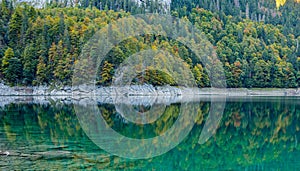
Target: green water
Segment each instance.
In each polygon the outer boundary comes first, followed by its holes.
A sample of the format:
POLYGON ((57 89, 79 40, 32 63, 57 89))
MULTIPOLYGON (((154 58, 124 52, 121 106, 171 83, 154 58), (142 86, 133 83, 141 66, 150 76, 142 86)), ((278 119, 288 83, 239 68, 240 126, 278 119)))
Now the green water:
MULTIPOLYGON (((242 98, 226 99, 225 109, 216 133, 203 144, 198 143, 199 136, 208 117, 211 104, 209 100, 193 102, 197 109, 196 122, 192 129, 180 144, 166 153, 153 158, 133 160, 112 155, 94 144, 88 137, 82 128, 72 104, 65 104, 53 101, 49 104, 29 103, 14 103, 0 107, 0 151, 7 151, 10 155, 0 155, 0 170, 67 170, 84 169, 95 170, 99 169, 152 170, 205 170, 209 169, 222 170, 300 170, 300 111, 299 98, 271 97, 273 98, 262 97, 250 98, 242 98)), ((114 104, 107 104, 99 103, 98 108, 103 117, 114 130, 125 136, 138 139, 155 137, 169 129, 175 122, 178 117, 180 104, 168 104, 162 116, 155 122, 148 124, 136 124, 126 121, 116 110, 114 104)), ((138 111, 149 110, 150 106, 133 106, 138 111)))

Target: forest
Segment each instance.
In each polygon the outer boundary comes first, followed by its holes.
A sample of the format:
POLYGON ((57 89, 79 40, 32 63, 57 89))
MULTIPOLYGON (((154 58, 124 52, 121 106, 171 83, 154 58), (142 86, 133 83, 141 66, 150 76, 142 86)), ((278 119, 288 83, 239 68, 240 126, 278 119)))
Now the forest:
MULTIPOLYGON (((100 29, 109 23, 132 14, 149 13, 168 13, 176 17, 187 19, 203 32, 214 47, 225 71, 227 87, 233 88, 240 87, 250 88, 254 87, 265 88, 294 88, 300 86, 300 31, 299 20, 300 4, 291 0, 287 0, 284 5, 278 6, 275 1, 267 0, 263 1, 227 0, 222 1, 216 0, 211 1, 205 0, 196 1, 192 0, 172 0, 169 8, 166 4, 156 0, 149 0, 140 2, 128 0, 117 0, 63 1, 55 0, 35 8, 31 3, 2 0, 0 4, 0 78, 4 83, 12 86, 17 85, 31 86, 46 85, 70 85, 74 66, 80 55, 83 45, 100 29)), ((210 87, 210 80, 207 71, 201 62, 193 59, 193 54, 184 46, 166 38, 162 39, 154 37, 151 41, 147 36, 130 38, 117 46, 108 54, 106 59, 99 68, 97 85, 107 86, 111 83, 116 68, 130 55, 140 50, 156 47, 163 47, 168 48, 184 60, 194 75, 198 87, 210 87)), ((140 82, 155 85, 177 85, 168 75, 150 68, 136 78, 136 82, 140 82)))

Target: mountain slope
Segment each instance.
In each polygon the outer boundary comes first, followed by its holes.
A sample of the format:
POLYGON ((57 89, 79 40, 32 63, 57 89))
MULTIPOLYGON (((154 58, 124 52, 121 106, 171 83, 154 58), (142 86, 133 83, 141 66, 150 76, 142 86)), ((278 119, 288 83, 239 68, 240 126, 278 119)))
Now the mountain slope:
MULTIPOLYGON (((71 84, 72 69, 77 60, 83 46, 96 31, 108 23, 131 14, 123 11, 117 12, 110 10, 101 10, 94 8, 62 8, 54 7, 42 9, 36 9, 27 5, 12 7, 2 3, 0 13, 0 39, 1 43, 0 58, 1 62, 0 69, 0 78, 9 84, 14 85, 66 84, 71 84)), ((232 16, 221 15, 199 8, 194 8, 185 14, 185 18, 189 20, 205 33, 207 37, 215 47, 219 58, 223 64, 228 87, 297 87, 300 83, 300 49, 299 44, 300 38, 292 34, 286 34, 281 26, 276 26, 259 22, 254 22, 248 19, 235 20, 232 16)), ((167 38, 141 36, 127 40, 114 48, 108 55, 106 60, 99 66, 98 85, 109 85, 118 66, 125 59, 133 53, 151 48, 165 48, 180 56, 186 63, 194 75, 199 87, 211 86, 208 74, 201 62, 195 59, 193 54, 184 46, 167 38)), ((141 82, 156 85, 170 84, 175 85, 174 80, 167 74, 150 69, 134 78, 136 83, 141 82)))

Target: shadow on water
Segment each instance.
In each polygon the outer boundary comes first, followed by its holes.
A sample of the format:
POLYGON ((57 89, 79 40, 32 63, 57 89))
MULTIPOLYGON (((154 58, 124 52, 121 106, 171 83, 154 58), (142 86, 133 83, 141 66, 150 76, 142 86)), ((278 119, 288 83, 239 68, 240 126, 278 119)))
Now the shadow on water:
MULTIPOLYGON (((249 169, 253 170, 262 169, 300 169, 300 147, 299 143, 300 131, 300 99, 295 97, 260 97, 226 98, 225 108, 220 119, 211 119, 210 124, 206 124, 209 118, 209 113, 215 109, 211 107, 213 102, 218 102, 218 98, 203 97, 199 99, 182 102, 178 100, 153 101, 146 98, 121 100, 117 101, 111 100, 97 100, 93 102, 97 110, 108 126, 121 135, 134 139, 149 139, 163 135, 174 126, 180 117, 180 111, 184 109, 183 116, 188 115, 191 110, 197 112, 192 118, 194 122, 187 135, 183 137, 181 141, 168 151, 157 156, 145 159, 133 160, 112 155, 96 145, 95 141, 90 137, 81 119, 75 111, 76 105, 81 106, 83 111, 88 109, 89 100, 77 101, 48 100, 42 102, 28 100, 9 103, 1 106, 0 111, 0 169, 8 170, 41 169, 137 169, 204 170, 208 168, 217 169, 249 169), (200 135, 209 133, 213 134, 199 145, 200 135), (210 132, 215 126, 217 130, 215 134, 210 132), (133 117, 129 114, 133 114, 140 117, 133 117), (183 103, 188 106, 182 108, 183 103), (10 152, 7 156, 5 152, 10 152)), ((90 126, 97 128, 97 114, 84 116, 90 126)), ((160 147, 161 143, 152 141, 152 145, 160 147)), ((189 126, 183 124, 177 130, 184 129, 189 126)), ((133 147, 126 152, 137 153, 133 147)), ((116 147, 117 141, 112 147, 116 147)), ((112 144, 106 143, 107 147, 112 144)))

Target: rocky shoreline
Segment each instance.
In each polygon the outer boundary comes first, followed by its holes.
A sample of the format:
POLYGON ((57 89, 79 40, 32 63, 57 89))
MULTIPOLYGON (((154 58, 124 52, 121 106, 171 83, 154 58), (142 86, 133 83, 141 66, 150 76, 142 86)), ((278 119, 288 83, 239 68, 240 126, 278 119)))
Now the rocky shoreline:
POLYGON ((29 87, 10 87, 0 83, 0 96, 92 96, 96 95, 97 96, 114 96, 118 95, 135 96, 148 96, 159 95, 166 96, 181 95, 183 89, 169 86, 155 87, 151 85, 135 85, 123 87, 95 87, 83 85, 81 86, 72 86, 74 87, 69 86, 57 87, 54 88, 45 86, 29 87))
POLYGON ((71 104, 76 103, 85 104, 93 102, 101 103, 118 104, 124 103, 134 105, 151 105, 155 103, 162 104, 202 101, 206 99, 209 101, 213 98, 218 101, 223 98, 232 99, 237 98, 262 97, 266 97, 269 99, 274 96, 275 97, 279 96, 284 97, 300 97, 300 89, 246 89, 242 88, 228 89, 206 88, 201 89, 195 88, 172 87, 172 86, 155 87, 151 85, 137 85, 125 87, 100 87, 92 89, 93 88, 85 86, 77 87, 63 87, 55 89, 43 86, 39 87, 11 87, 1 84, 0 85, 0 108, 11 103, 26 103, 49 104, 54 101, 57 104, 71 104))
POLYGON ((178 96, 201 95, 214 95, 237 96, 300 96, 300 88, 278 89, 270 88, 272 89, 257 89, 235 88, 220 89, 216 88, 191 88, 177 87, 167 86, 155 87, 151 85, 135 85, 123 87, 89 87, 84 85, 82 86, 75 86, 73 87, 69 86, 59 87, 53 88, 45 86, 31 87, 10 87, 0 83, 0 96, 74 96, 72 97, 79 96, 178 96))

